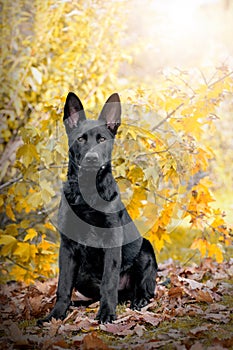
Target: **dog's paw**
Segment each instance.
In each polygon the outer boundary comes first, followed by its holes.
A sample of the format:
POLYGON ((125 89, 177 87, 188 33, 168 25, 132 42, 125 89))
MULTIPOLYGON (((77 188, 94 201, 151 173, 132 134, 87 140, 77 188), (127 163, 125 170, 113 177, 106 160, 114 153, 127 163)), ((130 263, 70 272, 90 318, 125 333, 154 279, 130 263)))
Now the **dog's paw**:
POLYGON ((140 298, 142 299, 137 299, 133 300, 130 306, 131 309, 133 310, 137 310, 139 311, 148 304, 148 300, 145 298, 140 298))
POLYGON ((50 322, 51 318, 49 317, 45 317, 45 318, 37 320, 36 324, 38 325, 36 326, 42 327, 44 323, 49 322, 50 322))
POLYGON ((99 323, 103 324, 108 323, 112 323, 115 319, 116 321, 116 314, 114 313, 110 314, 108 310, 104 309, 102 310, 100 309, 96 317, 96 318, 99 322, 99 323))
POLYGON ((61 302, 57 302, 59 303, 56 303, 54 308, 50 313, 49 315, 42 319, 40 319, 37 321, 37 325, 41 327, 42 325, 43 327, 43 323, 48 322, 50 322, 52 319, 53 318, 57 320, 64 320, 66 316, 66 315, 69 305, 68 306, 66 302, 66 304, 61 302))
POLYGON ((61 320, 61 321, 65 319, 66 315, 62 315, 60 316, 56 314, 49 314, 48 316, 42 319, 37 320, 37 326, 42 327, 44 323, 49 322, 53 319, 57 320, 61 320))

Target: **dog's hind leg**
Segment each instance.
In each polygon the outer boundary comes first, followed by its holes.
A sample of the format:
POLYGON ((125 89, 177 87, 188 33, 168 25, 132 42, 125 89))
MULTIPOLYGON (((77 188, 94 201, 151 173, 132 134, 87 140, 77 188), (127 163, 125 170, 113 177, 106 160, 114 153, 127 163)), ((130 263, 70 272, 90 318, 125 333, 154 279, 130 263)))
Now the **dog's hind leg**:
POLYGON ((131 271, 132 276, 132 280, 134 283, 134 293, 133 297, 131 301, 131 308, 139 310, 145 306, 149 303, 150 299, 154 297, 156 282, 157 264, 154 252, 152 247, 149 241, 145 239, 143 239, 142 247, 138 256, 131 271))

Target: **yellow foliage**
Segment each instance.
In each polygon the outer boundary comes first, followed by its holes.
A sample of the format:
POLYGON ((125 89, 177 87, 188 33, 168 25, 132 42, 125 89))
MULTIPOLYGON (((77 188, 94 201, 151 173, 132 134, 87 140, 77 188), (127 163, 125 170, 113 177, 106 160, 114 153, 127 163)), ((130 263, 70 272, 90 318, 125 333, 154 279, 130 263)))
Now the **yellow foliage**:
POLYGON ((37 237, 37 233, 36 230, 31 228, 32 229, 29 229, 26 231, 27 233, 25 237, 24 236, 24 241, 31 240, 29 241, 33 240, 33 238, 37 237))
POLYGON ((14 250, 13 255, 17 255, 19 256, 21 261, 23 262, 27 262, 30 261, 30 258, 35 258, 35 255, 37 251, 36 247, 27 243, 22 242, 18 242, 17 244, 17 248, 14 250))
POLYGON ((143 204, 143 201, 147 198, 145 189, 138 186, 133 186, 133 194, 129 204, 128 203, 127 209, 132 219, 134 220, 140 216, 141 215, 141 211, 140 209, 146 204, 143 204))
POLYGON ((16 221, 16 219, 11 206, 9 203, 7 206, 6 204, 6 214, 11 220, 16 221))
POLYGON ((200 251, 202 256, 208 256, 222 262, 225 245, 231 245, 232 238, 221 211, 215 211, 210 204, 215 200, 210 190, 212 185, 207 178, 210 161, 214 158, 214 154, 207 144, 205 135, 214 129, 213 117, 217 114, 219 105, 233 88, 233 79, 227 70, 216 69, 216 82, 203 83, 199 73, 194 70, 179 71, 175 69, 160 75, 147 85, 133 82, 129 79, 129 84, 123 85, 118 74, 121 61, 132 62, 128 52, 120 46, 125 35, 123 17, 125 2, 93 1, 37 1, 21 0, 16 3, 5 1, 2 6, 2 37, 1 112, 1 141, 0 149, 4 160, 1 170, 1 187, 0 206, 5 227, 0 236, 1 253, 4 259, 8 259, 10 278, 31 282, 36 278, 47 278, 58 272, 56 267, 58 246, 56 231, 43 207, 57 198, 59 190, 54 184, 65 180, 68 148, 66 136, 62 123, 62 112, 67 91, 76 91, 90 110, 95 112, 111 92, 120 90, 122 99, 129 103, 132 108, 124 113, 114 152, 114 173, 123 193, 122 197, 133 220, 137 219, 146 234, 158 251, 171 242, 167 229, 172 226, 178 212, 181 218, 188 216, 192 227, 198 228, 203 235, 192 243, 192 248, 200 251))
POLYGON ((208 257, 214 258, 215 256, 215 258, 218 263, 221 263, 223 260, 223 254, 221 248, 216 244, 209 244, 208 247, 208 257))
POLYGON ((22 163, 27 167, 34 161, 32 160, 37 160, 39 159, 39 155, 36 149, 35 145, 31 144, 25 144, 19 148, 17 152, 17 157, 22 160, 22 163))
POLYGON ((209 245, 207 241, 205 240, 207 239, 197 238, 199 239, 195 239, 191 246, 191 249, 198 249, 200 252, 202 257, 205 257, 206 256, 206 252, 209 245))

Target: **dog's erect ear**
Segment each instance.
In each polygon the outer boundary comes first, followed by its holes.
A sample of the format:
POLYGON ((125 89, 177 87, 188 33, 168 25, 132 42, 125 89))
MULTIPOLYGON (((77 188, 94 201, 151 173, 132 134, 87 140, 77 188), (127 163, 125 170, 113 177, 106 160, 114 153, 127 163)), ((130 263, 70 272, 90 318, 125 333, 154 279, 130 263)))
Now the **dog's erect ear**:
POLYGON ((65 125, 66 129, 67 132, 71 131, 74 127, 77 127, 79 121, 85 120, 86 118, 83 106, 80 100, 73 92, 69 92, 68 96, 67 96, 64 108, 64 114, 63 121, 65 125))
POLYGON ((100 114, 99 119, 99 120, 103 120, 106 124, 109 130, 115 135, 116 135, 118 127, 120 126, 121 122, 121 104, 119 96, 116 92, 109 97, 104 106, 100 114))

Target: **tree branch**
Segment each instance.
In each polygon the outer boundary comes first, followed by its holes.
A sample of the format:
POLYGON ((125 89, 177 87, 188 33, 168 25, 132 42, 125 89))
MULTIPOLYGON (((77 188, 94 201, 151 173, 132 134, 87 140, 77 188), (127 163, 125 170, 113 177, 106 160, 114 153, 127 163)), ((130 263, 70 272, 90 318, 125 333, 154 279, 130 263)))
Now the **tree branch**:
POLYGON ((0 191, 9 186, 13 184, 22 180, 23 178, 23 176, 21 175, 4 183, 0 185, 0 191))
POLYGON ((166 118, 165 118, 155 126, 152 129, 152 131, 155 131, 157 129, 163 124, 179 109, 184 105, 184 102, 181 103, 181 104, 177 106, 174 110, 167 115, 166 118))

